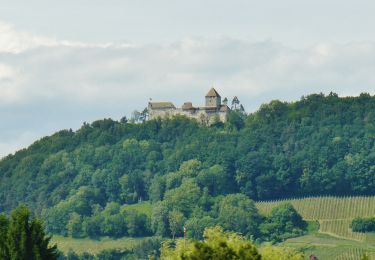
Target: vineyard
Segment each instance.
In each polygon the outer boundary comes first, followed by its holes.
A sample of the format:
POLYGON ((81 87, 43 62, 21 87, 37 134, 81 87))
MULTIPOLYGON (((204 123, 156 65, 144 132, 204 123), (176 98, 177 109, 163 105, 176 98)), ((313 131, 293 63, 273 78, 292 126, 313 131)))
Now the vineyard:
POLYGON ((364 197, 318 197, 298 199, 283 200, 263 202, 257 202, 256 205, 260 212, 264 214, 269 214, 274 207, 284 202, 290 202, 302 216, 306 220, 327 220, 350 219, 360 216, 362 217, 375 215, 375 197, 364 197))
POLYGON ((375 216, 375 197, 362 197, 320 197, 297 199, 272 201, 266 202, 260 202, 256 203, 257 207, 262 214, 269 214, 274 207, 284 202, 290 202, 305 220, 318 220, 320 225, 319 232, 329 234, 336 237, 360 241, 365 241, 367 234, 352 232, 350 226, 352 219, 356 217, 360 217, 375 216))
POLYGON ((261 214, 268 215, 275 206, 285 202, 290 202, 306 221, 319 221, 319 234, 312 236, 306 236, 303 238, 292 239, 288 245, 303 249, 306 254, 318 252, 318 259, 335 259, 340 260, 345 259, 352 260, 359 259, 366 251, 369 255, 370 259, 375 259, 375 248, 372 246, 375 245, 375 235, 355 232, 352 232, 350 225, 353 218, 358 217, 362 217, 375 216, 375 197, 367 197, 363 196, 353 197, 318 197, 261 202, 255 203, 261 214), (329 238, 323 236, 329 234, 329 238))

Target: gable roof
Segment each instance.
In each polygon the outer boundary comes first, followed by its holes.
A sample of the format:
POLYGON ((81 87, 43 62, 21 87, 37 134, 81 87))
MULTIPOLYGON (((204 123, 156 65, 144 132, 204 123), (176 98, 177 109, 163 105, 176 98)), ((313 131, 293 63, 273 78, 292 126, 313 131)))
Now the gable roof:
POLYGON ((230 110, 230 108, 226 105, 221 105, 220 110, 218 111, 222 112, 226 112, 230 110))
POLYGON ((149 107, 152 109, 160 109, 175 108, 174 104, 171 102, 149 102, 149 107))
POLYGON ((206 97, 221 97, 218 93, 214 88, 211 88, 207 94, 206 93, 206 97))

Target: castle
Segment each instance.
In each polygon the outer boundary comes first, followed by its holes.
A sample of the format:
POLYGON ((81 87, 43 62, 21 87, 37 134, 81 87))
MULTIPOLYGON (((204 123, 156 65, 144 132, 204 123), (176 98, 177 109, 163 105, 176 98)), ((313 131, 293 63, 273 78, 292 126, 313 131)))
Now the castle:
POLYGON ((227 105, 228 100, 225 98, 222 103, 221 97, 217 91, 213 88, 211 88, 205 97, 205 106, 201 107, 194 107, 191 102, 185 102, 181 108, 176 108, 172 102, 149 102, 148 107, 149 119, 163 118, 167 118, 176 115, 184 115, 190 118, 197 119, 200 123, 211 124, 219 121, 226 122, 228 113, 230 109, 227 105))

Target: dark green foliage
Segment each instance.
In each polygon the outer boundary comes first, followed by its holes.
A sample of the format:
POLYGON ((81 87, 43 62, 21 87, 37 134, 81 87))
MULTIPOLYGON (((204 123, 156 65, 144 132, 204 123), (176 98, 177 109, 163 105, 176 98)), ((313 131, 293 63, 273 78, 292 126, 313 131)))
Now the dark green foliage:
POLYGON ((69 250, 69 251, 66 256, 67 257, 61 256, 60 255, 59 260, 78 260, 80 259, 78 255, 75 252, 71 250, 69 250))
POLYGON ((351 222, 351 227, 354 232, 375 232, 375 217, 363 218, 358 217, 358 218, 353 219, 352 224, 351 222))
POLYGON ((201 240, 203 237, 203 233, 205 229, 206 228, 213 227, 217 224, 217 220, 209 216, 205 216, 203 217, 196 217, 188 218, 190 219, 186 222, 187 236, 190 238, 197 240, 201 240))
POLYGON ((122 259, 122 258, 125 254, 119 250, 115 250, 111 249, 113 250, 104 250, 97 254, 95 259, 106 260, 117 260, 122 259))
POLYGON ((169 235, 169 218, 168 220, 169 215, 169 211, 167 206, 165 202, 159 202, 155 205, 154 205, 152 214, 151 223, 152 231, 153 231, 155 235, 164 237, 169 235))
POLYGON ((239 259, 239 258, 235 251, 231 248, 224 242, 219 244, 219 246, 215 248, 213 248, 206 244, 207 243, 197 241, 196 243, 195 241, 193 252, 189 255, 186 256, 184 255, 181 256, 181 259, 188 260, 210 259, 223 259, 234 260, 239 259))
POLYGON ((228 122, 227 124, 229 128, 239 130, 244 127, 245 123, 245 118, 246 118, 244 114, 239 111, 230 111, 228 115, 228 122))
POLYGON ((232 194, 228 195, 219 201, 217 205, 217 216, 218 224, 227 230, 241 233, 249 237, 258 237, 259 232, 258 227, 262 220, 259 214, 254 202, 244 195, 242 194, 232 194))
POLYGON ((260 229, 264 239, 273 242, 280 242, 292 237, 300 236, 305 232, 307 228, 307 224, 293 207, 290 203, 285 203, 273 208, 269 217, 267 217, 266 221, 260 225, 260 229))
POLYGON ((13 210, 9 219, 3 215, 0 215, 0 233, 1 237, 0 248, 0 257, 5 260, 9 259, 16 260, 22 260, 26 259, 31 260, 50 260, 57 259, 58 255, 56 246, 49 246, 51 237, 45 235, 42 223, 36 218, 31 218, 30 212, 26 206, 22 205, 13 210))
POLYGON ((0 215, 0 259, 8 259, 9 257, 9 251, 7 245, 7 234, 9 225, 9 221, 7 217, 5 215, 1 214, 0 215))
POLYGON ((149 259, 153 257, 153 259, 157 259, 160 255, 160 250, 161 244, 163 240, 161 237, 151 237, 153 238, 148 238, 144 239, 137 245, 133 248, 133 253, 134 259, 149 259))

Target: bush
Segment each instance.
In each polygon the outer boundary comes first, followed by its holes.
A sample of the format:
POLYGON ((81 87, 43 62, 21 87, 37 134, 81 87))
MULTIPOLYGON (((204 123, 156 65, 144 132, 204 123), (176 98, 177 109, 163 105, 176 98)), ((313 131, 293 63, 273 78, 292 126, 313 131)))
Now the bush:
POLYGON ((351 226, 352 227, 352 231, 357 232, 374 232, 375 230, 375 217, 366 218, 362 218, 358 217, 358 218, 353 219, 351 226))
POLYGON ((307 223, 303 220, 301 216, 294 208, 290 203, 284 203, 274 208, 271 212, 271 214, 264 223, 260 225, 260 229, 264 239, 273 242, 280 242, 288 238, 299 236, 303 234, 307 227, 307 223))

